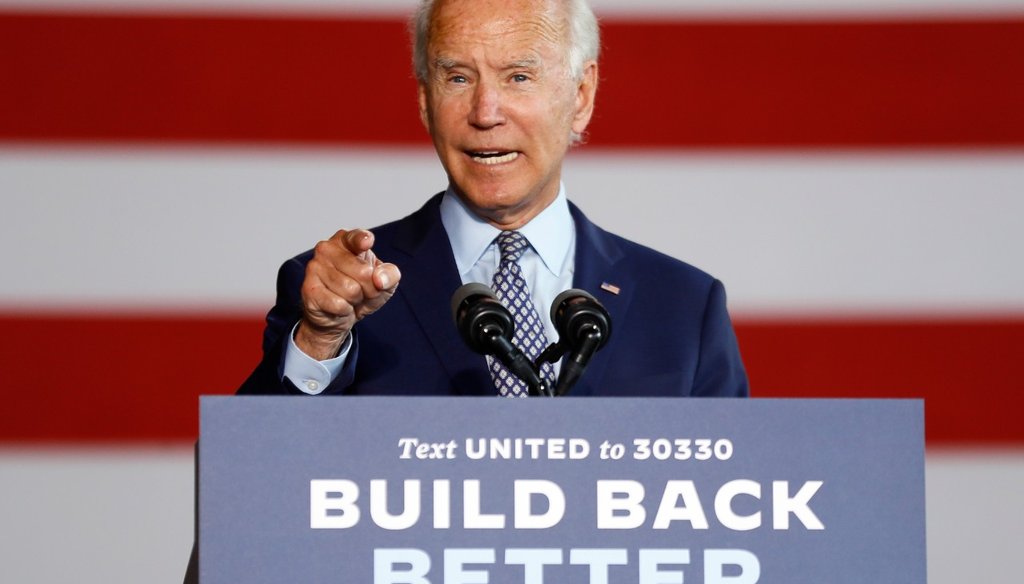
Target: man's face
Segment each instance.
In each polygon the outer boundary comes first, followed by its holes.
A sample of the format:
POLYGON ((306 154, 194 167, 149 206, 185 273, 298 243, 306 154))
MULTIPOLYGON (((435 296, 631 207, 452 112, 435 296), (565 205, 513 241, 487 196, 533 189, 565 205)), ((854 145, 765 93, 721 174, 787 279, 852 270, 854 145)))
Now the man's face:
POLYGON ((582 133, 590 120, 597 77, 597 65, 593 62, 586 64, 582 81, 572 80, 567 63, 568 24, 564 8, 546 0, 451 0, 438 2, 431 24, 430 42, 427 48, 428 77, 419 89, 420 110, 441 161, 458 194, 475 213, 501 229, 516 229, 534 217, 557 196, 562 162, 569 145, 571 131, 582 133))

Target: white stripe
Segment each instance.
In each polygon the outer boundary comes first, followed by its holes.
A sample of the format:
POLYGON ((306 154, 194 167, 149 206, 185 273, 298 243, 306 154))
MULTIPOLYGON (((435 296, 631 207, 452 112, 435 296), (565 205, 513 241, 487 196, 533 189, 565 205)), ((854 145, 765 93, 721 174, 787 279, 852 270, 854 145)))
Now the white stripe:
POLYGON ((430 151, 411 152, 210 150, 56 151, 43 149, 0 152, 0 192, 5 193, 6 210, 0 217, 0 259, 7 273, 0 284, 0 303, 60 308, 79 305, 109 308, 195 308, 265 310, 273 298, 274 275, 281 262, 333 234, 339 228, 370 227, 412 212, 433 190, 443 190, 446 180, 430 151))
POLYGON ((981 153, 964 151, 953 153, 893 152, 830 154, 810 152, 782 154, 594 153, 574 159, 565 177, 571 196, 597 221, 630 238, 705 268, 726 283, 732 305, 738 312, 928 312, 950 310, 959 312, 1020 311, 1024 304, 1024 236, 1019 219, 1024 213, 1024 153, 981 153))
MULTIPOLYGON (((1024 0, 840 0, 826 2, 811 0, 592 0, 591 5, 599 16, 669 16, 689 18, 737 18, 760 17, 799 18, 852 18, 882 16, 1021 15, 1024 11, 1024 0)), ((0 9, 106 12, 166 12, 260 14, 312 14, 337 15, 362 13, 394 16, 410 14, 416 4, 414 0, 101 0, 0 0, 0 9)))
MULTIPOLYGON (((1024 153, 791 153, 787 154, 599 151, 584 149, 570 156, 564 177, 570 197, 601 226, 702 267, 725 281, 733 309, 740 312, 1024 311, 1024 196, 1024 153)), ((1 306, 264 310, 272 300, 274 276, 279 263, 342 228, 367 227, 404 216, 446 185, 443 173, 430 150, 284 150, 228 149, 70 150, 0 149, 0 189, 6 201, 0 224, 1 306)))
POLYGON ((937 451, 926 454, 928 581, 933 584, 1016 582, 1020 580, 1019 550, 1024 520, 1024 451, 1018 450, 937 451))
POLYGON ((175 446, 149 449, 0 449, 0 559, 4 582, 43 584, 85 584, 181 583, 194 537, 194 469, 192 447, 175 446))
MULTIPOLYGON (((109 584, 180 583, 193 539, 193 459, 191 446, 162 449, 128 449, 70 450, 0 449, 0 554, 5 582, 109 584)), ((937 451, 926 454, 928 575, 930 584, 1019 582, 1019 568, 1016 562, 1024 519, 1024 451, 937 451)))

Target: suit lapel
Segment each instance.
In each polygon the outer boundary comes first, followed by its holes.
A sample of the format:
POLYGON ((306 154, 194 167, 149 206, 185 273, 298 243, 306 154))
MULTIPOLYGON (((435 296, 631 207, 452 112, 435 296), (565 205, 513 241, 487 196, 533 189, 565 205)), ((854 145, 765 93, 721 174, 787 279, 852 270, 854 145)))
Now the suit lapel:
MULTIPOLYGON (((576 252, 574 278, 574 286, 590 293, 601 302, 609 313, 612 323, 611 343, 615 340, 616 323, 622 323, 633 294, 632 283, 627 270, 622 269, 621 261, 624 255, 615 238, 589 221, 575 205, 569 204, 576 226, 576 252)), ((607 348, 592 359, 585 373, 575 387, 569 391, 569 395, 591 395, 603 385, 609 353, 602 354, 607 348)))
POLYGON ((461 283, 449 240, 440 218, 439 204, 441 195, 437 195, 418 211, 398 224, 394 242, 395 248, 407 257, 399 266, 403 275, 397 293, 406 303, 454 384, 459 385, 451 389, 457 393, 485 394, 493 388, 484 357, 473 353, 459 336, 450 311, 451 296, 461 283), (476 364, 468 373, 466 363, 476 364))

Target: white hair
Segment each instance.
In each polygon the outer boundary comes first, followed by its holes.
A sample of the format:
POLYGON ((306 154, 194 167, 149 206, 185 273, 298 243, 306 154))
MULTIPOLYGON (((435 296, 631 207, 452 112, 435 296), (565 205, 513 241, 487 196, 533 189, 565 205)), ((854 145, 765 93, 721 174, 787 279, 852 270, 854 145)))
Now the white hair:
MULTIPOLYGON (((583 78, 585 62, 597 60, 600 52, 600 34, 597 20, 586 0, 564 0, 567 4, 568 17, 570 26, 567 60, 572 78, 578 82, 583 78)), ((410 21, 409 27, 413 44, 413 65, 415 76, 420 83, 426 83, 428 75, 427 46, 429 42, 430 26, 435 0, 422 0, 410 21)))

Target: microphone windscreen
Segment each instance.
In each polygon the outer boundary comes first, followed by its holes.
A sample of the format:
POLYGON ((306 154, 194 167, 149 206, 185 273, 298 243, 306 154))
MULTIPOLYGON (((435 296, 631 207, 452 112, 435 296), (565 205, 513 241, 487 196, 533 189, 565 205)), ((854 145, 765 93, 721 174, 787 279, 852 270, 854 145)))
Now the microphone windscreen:
POLYGON ((557 323, 560 318, 559 313, 565 309, 574 299, 582 297, 584 299, 589 300, 599 305, 600 304, 593 295, 582 289, 569 289, 558 294, 552 303, 550 311, 551 323, 557 323))
POLYGON ((496 296, 491 288, 484 284, 475 282, 466 284, 458 288, 453 295, 451 301, 451 309, 454 322, 458 327, 460 319, 460 310, 463 306, 464 302, 473 297, 478 296, 485 296, 493 298, 496 300, 496 296))
POLYGON ((589 336, 595 332, 599 333, 600 342, 596 349, 600 349, 606 344, 611 333, 611 319, 609 314, 602 304, 591 294, 581 289, 570 289, 558 295, 552 303, 551 312, 551 317, 559 336, 559 343, 564 342, 574 350, 579 349, 584 341, 582 336, 589 336))

